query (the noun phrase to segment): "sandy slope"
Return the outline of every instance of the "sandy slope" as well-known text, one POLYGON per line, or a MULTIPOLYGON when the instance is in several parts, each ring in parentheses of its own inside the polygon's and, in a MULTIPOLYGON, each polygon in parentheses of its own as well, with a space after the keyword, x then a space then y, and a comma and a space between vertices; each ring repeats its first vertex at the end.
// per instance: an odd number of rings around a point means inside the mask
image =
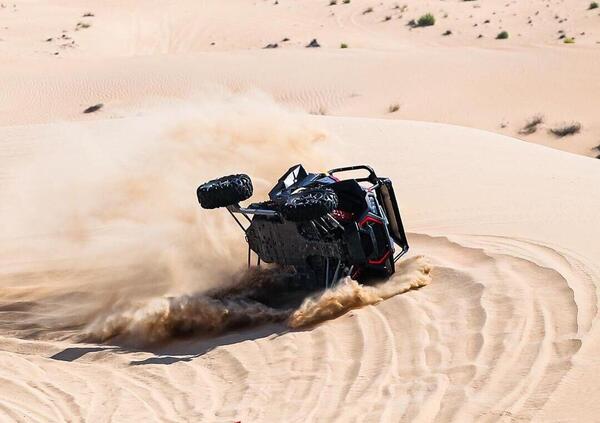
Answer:
POLYGON ((597 325, 600 246, 598 224, 600 169, 594 147, 600 143, 599 9, 587 10, 589 2, 570 0, 499 1, 409 0, 403 2, 355 0, 330 6, 327 0, 220 1, 30 1, 6 2, 0 12, 0 276, 0 420, 15 421, 458 421, 593 421, 599 413, 598 384, 600 336, 597 325), (217 286, 243 284, 244 241, 226 214, 199 210, 193 194, 198 181, 242 170, 252 175, 259 197, 291 162, 302 162, 315 170, 364 161, 394 180, 412 249, 389 288, 402 292, 412 284, 423 286, 315 326, 292 331, 285 321, 288 313, 240 303, 214 303, 204 294, 217 286), (547 134, 548 128, 571 119, 583 123, 583 133, 560 140, 547 134), (545 114, 545 124, 532 136, 517 134, 527 119, 537 113, 545 114), (426 12, 437 15, 434 27, 411 29, 406 23, 426 12), (258 89, 297 111, 289 113, 263 95, 246 93, 258 89), (193 337, 173 340, 173 334, 188 325, 196 331, 193 337), (84 116, 81 110, 102 101, 102 111, 84 116), (243 317, 253 323, 249 329, 230 329, 243 317), (574 45, 563 44, 558 31, 577 38, 574 45), (214 327, 227 330, 214 337, 201 336, 214 327), (509 40, 493 39, 503 28, 511 33, 509 40), (322 49, 303 48, 314 37, 322 49), (400 110, 390 114, 388 106, 398 103, 400 110), (261 49, 277 41, 278 49, 261 49))
POLYGON ((328 0, 284 0, 280 2, 239 0, 223 1, 129 2, 20 2, 0 10, 0 78, 4 82, 0 95, 0 123, 12 125, 81 118, 82 109, 103 101, 107 117, 121 116, 126 109, 192 97, 214 83, 236 91, 258 88, 271 93, 279 100, 310 112, 331 115, 434 121, 485 129, 587 156, 599 155, 595 147, 600 144, 600 124, 597 111, 600 85, 596 76, 600 67, 600 11, 587 9, 588 2, 538 0, 529 2, 408 0, 404 2, 359 0, 328 7, 328 0), (549 134, 547 129, 570 121, 580 121, 584 128, 580 135, 559 139, 549 134), (545 122, 538 132, 527 136, 517 133, 535 114, 544 114, 545 122), (429 11, 437 17, 436 26, 410 29, 408 22, 429 11), (322 49, 303 48, 313 38, 319 39, 322 49), (493 39, 501 29, 510 32, 509 40, 493 39), (560 34, 576 38, 576 44, 564 44, 560 34), (268 43, 278 43, 278 49, 260 50, 268 43), (398 112, 388 113, 389 106, 398 104, 398 112), (341 43, 348 43, 349 49, 339 49, 341 43), (77 27, 78 23, 90 24, 88 28, 77 27), (451 36, 440 35, 447 30, 453 31, 451 36), (374 12, 362 14, 371 6, 374 12))
MULTIPOLYGON (((434 266, 432 285, 353 312, 312 329, 290 332, 278 324, 227 334, 212 340, 187 340, 170 343, 149 354, 106 345, 73 344, 68 341, 19 340, 6 335, 20 303, 25 321, 31 311, 24 302, 3 302, 2 413, 13 419, 110 421, 130 419, 228 421, 365 421, 512 420, 553 417, 593 416, 594 402, 588 395, 579 395, 574 389, 590 389, 595 382, 585 380, 596 372, 595 346, 599 338, 592 324, 597 316, 598 242, 590 237, 599 200, 592 194, 600 175, 595 161, 530 145, 482 131, 432 124, 359 119, 314 118, 309 127, 326 129, 352 147, 346 160, 357 161, 368 152, 371 164, 394 179, 411 236, 414 254, 425 254, 434 266), (517 156, 522 158, 518 166, 511 165, 517 156)), ((2 152, 6 161, 27 156, 28 142, 43 132, 49 141, 66 128, 44 125, 2 129, 3 138, 26 141, 2 152)), ((135 125, 129 120, 96 123, 88 128, 92 144, 95 133, 116 135, 135 125)), ((15 288, 4 281, 4 293, 15 288)))

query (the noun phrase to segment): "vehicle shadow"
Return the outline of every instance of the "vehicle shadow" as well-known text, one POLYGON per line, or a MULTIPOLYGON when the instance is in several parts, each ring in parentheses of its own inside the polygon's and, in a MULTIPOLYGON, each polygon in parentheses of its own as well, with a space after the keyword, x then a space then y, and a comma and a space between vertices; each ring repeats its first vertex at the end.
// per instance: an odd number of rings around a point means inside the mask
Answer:
POLYGON ((117 354, 144 353, 153 355, 140 360, 132 360, 129 364, 134 366, 143 365, 168 365, 183 361, 187 362, 204 355, 219 347, 241 343, 247 341, 252 341, 265 338, 274 339, 287 333, 298 331, 290 329, 285 323, 269 323, 212 336, 200 336, 191 334, 187 336, 168 340, 155 344, 138 344, 130 340, 126 341, 112 340, 111 344, 100 345, 71 346, 49 357, 54 360, 70 362, 77 361, 87 355, 102 352, 109 352, 117 354))
POLYGON ((285 324, 281 323, 275 324, 267 324, 217 336, 200 339, 196 337, 172 341, 167 344, 154 348, 146 349, 147 352, 151 352, 155 356, 140 360, 130 361, 130 365, 165 364, 171 364, 183 361, 189 361, 202 356, 212 351, 216 348, 265 338, 274 339, 292 331, 285 324))
POLYGON ((102 346, 95 347, 70 347, 63 350, 51 356, 50 358, 56 360, 61 361, 65 361, 70 362, 75 361, 87 354, 102 351, 113 351, 118 349, 118 347, 102 346))

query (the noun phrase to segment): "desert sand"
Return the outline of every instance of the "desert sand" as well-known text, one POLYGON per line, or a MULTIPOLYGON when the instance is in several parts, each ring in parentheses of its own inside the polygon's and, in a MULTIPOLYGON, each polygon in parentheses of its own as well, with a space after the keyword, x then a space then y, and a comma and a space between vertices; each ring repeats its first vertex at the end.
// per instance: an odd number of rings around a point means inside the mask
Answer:
POLYGON ((600 282, 599 164, 600 124, 600 11, 581 1, 381 1, 263 1, 89 2, 18 1, 0 4, 0 421, 204 421, 208 422, 595 421, 600 413, 599 383, 598 286, 600 282), (196 185, 212 177, 241 172, 252 175, 258 199, 292 163, 318 170, 365 162, 393 180, 412 248, 389 281, 367 287, 348 280, 289 311, 243 301, 220 301, 209 294, 215 290, 253 283, 264 274, 246 271, 244 237, 225 212, 201 210, 195 199, 196 185), (559 138, 548 131, 571 121, 581 123, 580 133, 559 138), (415 27, 409 22, 430 11, 436 18, 435 26, 415 27), (544 117, 533 133, 523 134, 522 128, 536 114, 544 117), (82 113, 95 103, 104 105, 93 113, 82 113), (509 39, 495 39, 500 30, 509 32, 509 39), (304 47, 316 38, 321 48, 304 47))

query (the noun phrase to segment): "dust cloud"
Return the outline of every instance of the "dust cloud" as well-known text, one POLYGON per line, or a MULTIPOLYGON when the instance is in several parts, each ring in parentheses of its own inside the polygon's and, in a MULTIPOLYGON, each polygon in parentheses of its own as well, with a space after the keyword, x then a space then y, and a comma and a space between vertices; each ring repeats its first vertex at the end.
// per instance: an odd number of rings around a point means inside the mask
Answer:
POLYGON ((295 328, 311 325, 340 316, 349 310, 378 303, 393 296, 401 294, 409 290, 421 287, 429 284, 431 280, 430 273, 431 268, 423 257, 419 256, 404 261, 397 265, 396 272, 390 279, 375 285, 363 285, 349 278, 339 281, 336 286, 315 297, 306 299, 303 303, 290 317, 288 323, 290 327, 295 328))
POLYGON ((264 296, 276 278, 277 269, 245 270, 246 245, 243 234, 225 211, 200 209, 194 192, 199 183, 227 174, 246 173, 252 176, 256 199, 262 199, 281 174, 291 165, 302 162, 308 169, 325 170, 329 137, 303 116, 284 109, 263 95, 218 95, 201 102, 153 111, 140 117, 93 122, 85 124, 65 123, 61 131, 50 133, 29 155, 14 158, 6 167, 7 178, 0 180, 0 195, 8 200, 0 209, 0 334, 32 339, 64 339, 102 342, 122 338, 138 343, 160 342, 179 335, 192 333, 213 334, 233 328, 271 322, 286 322, 293 328, 308 325, 343 314, 346 310, 382 300, 428 282, 428 268, 419 258, 400 263, 396 277, 377 286, 363 286, 352 280, 342 281, 336 288, 304 301, 298 309, 271 307, 257 300, 257 293, 264 296))
POLYGON ((65 123, 60 131, 48 132, 28 156, 12 158, 3 171, 8 176, 0 181, 0 194, 5 200, 0 209, 0 320, 0 332, 35 338, 69 338, 99 320, 114 321, 113 313, 140 303, 165 304, 171 309, 181 303, 192 304, 189 294, 200 295, 207 290, 234 283, 245 264, 246 246, 243 234, 225 211, 200 209, 195 192, 197 184, 216 177, 241 172, 251 175, 255 189, 255 199, 262 199, 280 175, 292 164, 302 163, 309 168, 324 169, 319 152, 326 146, 327 135, 309 123, 305 116, 282 108, 262 94, 236 95, 213 95, 204 101, 147 112, 143 117, 115 119, 82 124, 65 123), (172 301, 155 298, 180 297, 189 300, 172 301))
POLYGON ((256 300, 257 295, 273 297, 272 289, 276 283, 279 270, 275 268, 269 269, 253 268, 240 273, 240 277, 226 289, 198 294, 167 298, 156 298, 98 319, 89 328, 83 340, 100 342, 115 339, 125 339, 129 342, 145 344, 157 343, 176 337, 195 333, 206 335, 221 333, 233 328, 247 327, 269 322, 284 322, 292 329, 313 325, 340 316, 353 309, 376 303, 430 283, 430 266, 424 258, 420 256, 400 262, 393 277, 374 285, 363 285, 349 278, 341 279, 337 285, 305 299, 297 309, 270 307, 256 300))

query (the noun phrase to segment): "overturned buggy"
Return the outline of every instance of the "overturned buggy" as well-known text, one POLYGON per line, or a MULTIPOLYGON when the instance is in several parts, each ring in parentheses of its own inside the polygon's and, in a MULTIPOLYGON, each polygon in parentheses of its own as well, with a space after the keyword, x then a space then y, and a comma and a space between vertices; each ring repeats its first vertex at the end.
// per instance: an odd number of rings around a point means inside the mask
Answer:
POLYGON ((372 277, 386 277, 394 273, 394 263, 409 249, 391 180, 377 176, 371 167, 364 165, 333 169, 325 173, 309 173, 299 164, 288 169, 269 193, 269 200, 242 207, 238 203, 252 197, 253 187, 250 178, 245 174, 232 175, 209 181, 197 187, 197 195, 201 206, 206 209, 225 207, 245 233, 249 247, 248 254, 249 266, 252 250, 258 257, 258 262, 274 263, 292 269, 300 279, 327 287, 346 275, 361 279, 372 277), (343 179, 338 177, 341 173, 350 171, 364 172, 362 177, 343 179), (240 221, 238 214, 245 218, 240 221))

